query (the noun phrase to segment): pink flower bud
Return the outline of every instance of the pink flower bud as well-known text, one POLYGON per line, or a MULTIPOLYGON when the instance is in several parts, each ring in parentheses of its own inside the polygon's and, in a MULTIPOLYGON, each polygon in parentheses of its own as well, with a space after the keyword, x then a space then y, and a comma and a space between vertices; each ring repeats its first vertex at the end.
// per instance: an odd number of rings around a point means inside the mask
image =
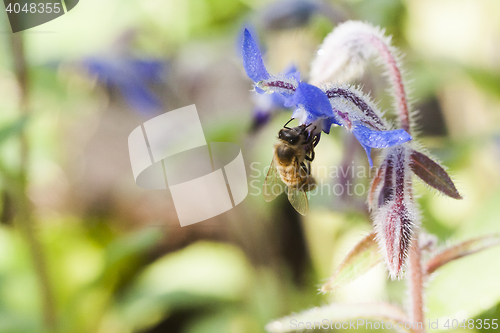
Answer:
POLYGON ((410 150, 408 145, 401 145, 389 149, 383 164, 385 166, 384 183, 376 191, 377 199, 372 199, 373 205, 378 205, 373 214, 375 226, 379 243, 379 247, 385 256, 386 262, 391 278, 401 278, 405 261, 410 247, 410 243, 414 230, 415 226, 418 222, 418 213, 414 206, 411 189, 411 173, 409 168, 410 156, 410 150))

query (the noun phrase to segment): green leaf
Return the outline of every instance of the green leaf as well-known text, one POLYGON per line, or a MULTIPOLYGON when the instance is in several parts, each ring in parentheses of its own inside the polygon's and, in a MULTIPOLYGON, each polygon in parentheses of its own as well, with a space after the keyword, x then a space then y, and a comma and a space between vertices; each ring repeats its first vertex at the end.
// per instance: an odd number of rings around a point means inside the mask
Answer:
POLYGON ((426 265, 426 273, 431 274, 439 268, 451 261, 467 256, 500 244, 500 234, 492 234, 494 235, 485 236, 473 239, 460 243, 445 250, 436 255, 429 260, 426 265))
MULTIPOLYGON (((335 324, 347 326, 347 329, 357 329, 366 330, 367 321, 372 320, 378 321, 383 320, 386 325, 390 322, 393 329, 397 329, 397 323, 403 323, 399 325, 399 330, 405 332, 416 332, 412 328, 404 329, 404 323, 409 323, 409 319, 401 309, 393 305, 385 303, 370 303, 362 304, 332 304, 307 310, 293 315, 281 318, 266 325, 266 331, 273 333, 282 333, 298 331, 304 331, 304 329, 312 328, 315 322, 318 329, 318 324, 324 324, 325 330, 327 325, 333 325, 335 329, 335 324), (310 327, 306 327, 309 322, 310 327)), ((425 324, 426 323, 422 323, 422 328, 425 324)), ((370 323, 367 327, 370 328, 370 323)), ((384 328, 389 328, 385 325, 384 328)))
POLYGON ((485 91, 493 95, 493 96, 500 97, 500 74, 498 71, 494 71, 490 69, 484 69, 469 67, 464 67, 463 69, 475 83, 485 91))
POLYGON ((414 150, 411 155, 411 159, 410 166, 413 172, 426 183, 430 186, 436 189, 442 193, 456 199, 462 199, 462 197, 457 190, 453 182, 445 170, 435 162, 427 156, 414 150))
POLYGON ((118 239, 111 243, 108 247, 106 253, 107 264, 111 266, 121 261, 129 259, 133 256, 145 253, 159 243, 163 236, 162 231, 157 228, 151 227, 132 234, 126 237, 118 239))
POLYGON ((20 133, 24 128, 27 122, 28 118, 25 116, 23 116, 9 124, 4 126, 0 129, 0 143, 14 135, 20 133))
POLYGON ((173 311, 204 306, 212 306, 219 304, 237 302, 248 290, 251 274, 251 267, 246 260, 245 255, 238 249, 231 245, 207 242, 197 242, 181 250, 167 254, 147 267, 123 294, 124 295, 118 302, 117 310, 120 318, 138 330, 145 330, 161 320, 166 313, 173 311))
POLYGON ((321 289, 322 292, 331 291, 347 284, 364 274, 381 261, 381 257, 378 251, 378 246, 375 237, 375 232, 372 232, 364 238, 351 250, 330 279, 321 289))

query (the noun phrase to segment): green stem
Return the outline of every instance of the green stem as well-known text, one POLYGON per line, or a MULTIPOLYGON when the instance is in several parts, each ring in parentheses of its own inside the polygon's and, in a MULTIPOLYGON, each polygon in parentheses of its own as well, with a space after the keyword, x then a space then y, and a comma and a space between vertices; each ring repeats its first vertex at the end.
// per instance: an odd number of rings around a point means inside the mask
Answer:
MULTIPOLYGON (((29 157, 29 143, 25 131, 23 130, 19 133, 20 147, 20 166, 18 176, 19 181, 13 194, 15 198, 17 215, 16 222, 19 229, 28 244, 40 288, 43 305, 43 314, 46 327, 49 332, 56 332, 56 318, 55 305, 52 288, 49 279, 42 247, 33 229, 34 221, 31 203, 26 194, 28 181, 29 157)), ((20 91, 20 103, 19 108, 22 116, 27 116, 29 113, 29 81, 23 42, 22 33, 11 34, 11 45, 14 64, 14 70, 20 91)))

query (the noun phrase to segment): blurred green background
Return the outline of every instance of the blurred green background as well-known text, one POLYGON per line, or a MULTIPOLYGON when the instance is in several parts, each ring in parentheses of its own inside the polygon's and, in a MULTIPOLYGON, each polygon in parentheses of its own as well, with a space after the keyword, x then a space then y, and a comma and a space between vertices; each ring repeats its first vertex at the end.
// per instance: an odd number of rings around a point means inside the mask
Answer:
MULTIPOLYGON (((390 281, 381 265, 349 285, 327 296, 317 291, 356 242, 372 228, 365 204, 365 196, 341 197, 326 195, 311 198, 311 212, 302 219, 283 197, 266 204, 261 196, 251 195, 235 209, 204 222, 180 228, 169 191, 144 190, 135 185, 128 156, 127 137, 133 128, 160 113, 196 103, 208 141, 232 141, 241 145, 249 176, 260 188, 264 176, 249 166, 258 161, 260 170, 269 165, 276 134, 290 115, 282 112, 259 131, 251 131, 253 104, 250 81, 245 75, 237 47, 242 27, 249 24, 258 32, 271 72, 281 71, 293 62, 306 78, 309 65, 321 40, 341 21, 355 18, 383 27, 403 54, 423 144, 448 168, 465 200, 457 201, 440 195, 417 182, 423 229, 437 236, 440 245, 500 231, 500 2, 496 0, 368 0, 324 1, 325 10, 313 10, 308 1, 144 0, 82 0, 74 10, 56 20, 13 36, 5 14, 1 14, 0 48, 0 332, 121 332, 217 333, 264 332, 264 325, 273 319, 330 302, 382 300, 405 306, 405 281, 390 281), (120 59, 153 60, 162 64, 161 78, 147 85, 162 105, 162 110, 146 111, 131 104, 123 90, 120 59), (104 80, 89 69, 88 59, 103 65, 96 73, 105 73, 110 63, 119 67, 104 80), (22 66, 26 64, 27 76, 23 77, 22 66)), ((445 265, 428 284, 426 295, 427 319, 500 318, 500 247, 445 265)), ((367 164, 360 147, 349 148, 350 138, 335 130, 318 145, 316 165, 335 166, 346 162, 346 150, 353 151, 346 163, 367 164)), ((384 109, 391 108, 385 85, 375 65, 362 83, 384 109)), ((124 78, 142 82, 140 71, 124 78)), ((366 185, 367 179, 353 180, 366 185)))

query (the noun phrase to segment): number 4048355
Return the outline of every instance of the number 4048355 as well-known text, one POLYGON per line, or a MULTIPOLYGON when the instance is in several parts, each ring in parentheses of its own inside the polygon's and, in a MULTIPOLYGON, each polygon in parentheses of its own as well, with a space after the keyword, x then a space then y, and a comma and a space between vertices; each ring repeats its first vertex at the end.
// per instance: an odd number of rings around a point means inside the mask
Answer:
POLYGON ((449 319, 444 323, 444 327, 448 329, 457 329, 461 327, 465 329, 491 329, 496 330, 499 328, 498 319, 479 319, 473 320, 475 319, 464 320, 460 322, 456 319, 451 320, 449 319))
POLYGON ((9 13, 13 12, 17 14, 22 12, 35 14, 36 13, 56 13, 56 14, 61 12, 61 3, 29 3, 31 4, 26 3, 22 6, 21 4, 17 3, 9 3, 5 10, 9 13))

